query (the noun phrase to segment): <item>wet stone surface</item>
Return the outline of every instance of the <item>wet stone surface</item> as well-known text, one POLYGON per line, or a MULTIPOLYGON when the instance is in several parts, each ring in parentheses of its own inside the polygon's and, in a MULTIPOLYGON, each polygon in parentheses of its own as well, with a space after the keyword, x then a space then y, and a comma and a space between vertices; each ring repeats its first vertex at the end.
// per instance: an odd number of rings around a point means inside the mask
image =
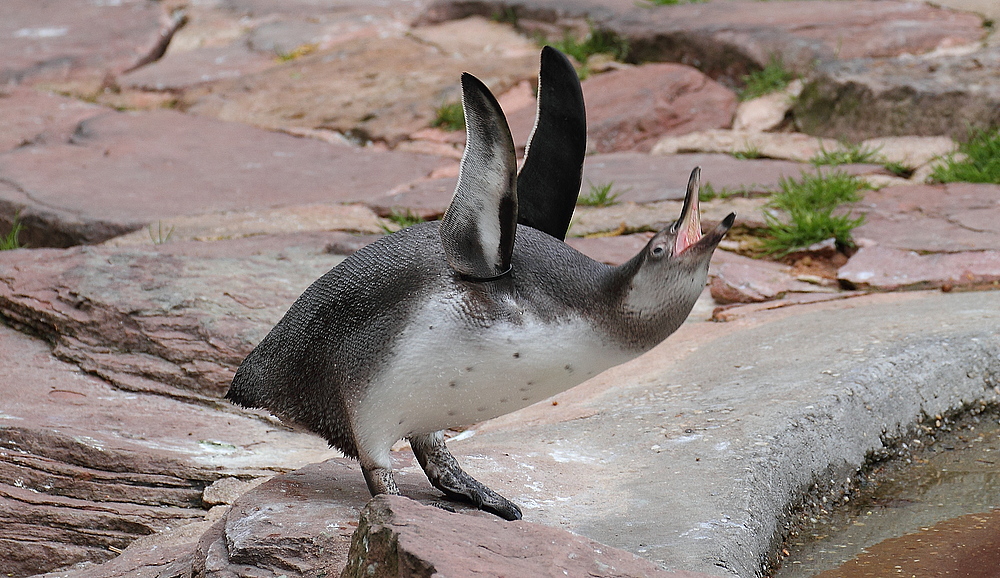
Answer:
POLYGON ((957 576, 984 577, 995 575, 995 561, 1000 552, 1000 532, 1000 468, 1000 427, 996 411, 988 411, 980 415, 963 419, 959 426, 931 418, 925 423, 934 436, 921 435, 903 444, 905 459, 876 467, 849 502, 828 505, 832 512, 813 523, 807 521, 801 532, 789 540, 790 554, 774 574, 774 578, 813 576, 824 578, 874 576, 957 576), (934 422, 941 423, 944 429, 940 431, 934 422))

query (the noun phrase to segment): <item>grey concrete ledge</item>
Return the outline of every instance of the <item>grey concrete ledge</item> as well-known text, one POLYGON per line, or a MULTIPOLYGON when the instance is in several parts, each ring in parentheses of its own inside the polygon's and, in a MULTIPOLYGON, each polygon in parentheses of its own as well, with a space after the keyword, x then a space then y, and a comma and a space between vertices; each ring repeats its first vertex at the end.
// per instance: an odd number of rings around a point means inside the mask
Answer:
POLYGON ((836 495, 870 458, 916 425, 923 415, 943 414, 982 404, 1000 402, 1000 292, 946 294, 930 292, 871 296, 724 324, 690 323, 652 352, 556 398, 557 405, 541 404, 480 426, 473 437, 450 444, 471 472, 524 506, 525 519, 566 528, 585 536, 636 553, 670 569, 698 571, 721 576, 759 577, 779 545, 790 510, 802 503, 815 484, 836 495))

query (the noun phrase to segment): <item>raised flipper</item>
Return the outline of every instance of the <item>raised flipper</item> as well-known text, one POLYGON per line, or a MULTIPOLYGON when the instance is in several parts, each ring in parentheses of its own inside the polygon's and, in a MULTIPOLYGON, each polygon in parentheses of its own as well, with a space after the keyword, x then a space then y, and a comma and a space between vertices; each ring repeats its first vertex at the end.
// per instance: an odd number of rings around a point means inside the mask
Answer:
POLYGON ((542 49, 538 91, 538 102, 535 125, 527 146, 524 163, 517 180, 518 208, 518 222, 544 232, 563 241, 569 227, 581 186, 583 165, 587 142, 586 113, 580 81, 572 64, 562 53, 547 45, 542 49))
POLYGON ((440 233, 445 255, 452 269, 470 278, 486 280, 498 277, 509 271, 517 223, 516 162, 513 142, 508 125, 499 104, 486 86, 472 75, 466 73, 462 75, 463 103, 467 128, 467 145, 461 161, 458 183, 452 201, 441 222, 440 233))

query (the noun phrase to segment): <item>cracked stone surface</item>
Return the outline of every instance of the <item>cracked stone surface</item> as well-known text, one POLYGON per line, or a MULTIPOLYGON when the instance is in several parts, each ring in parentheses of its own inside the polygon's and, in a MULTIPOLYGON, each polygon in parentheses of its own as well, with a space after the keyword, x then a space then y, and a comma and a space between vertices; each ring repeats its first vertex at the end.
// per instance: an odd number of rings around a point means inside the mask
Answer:
POLYGON ((21 241, 30 246, 68 246, 83 243, 97 243, 170 217, 298 204, 355 202, 384 194, 403 183, 424 177, 442 162, 436 157, 403 153, 382 153, 344 146, 340 147, 245 126, 165 110, 139 113, 102 112, 79 123, 69 140, 34 144, 0 155, 0 217, 8 222, 18 213, 25 230, 21 241))
POLYGON ((142 247, 81 247, 64 250, 19 250, 0 253, 0 313, 6 320, 24 326, 53 343, 56 355, 100 376, 123 389, 203 400, 216 399, 226 390, 237 365, 280 317, 295 298, 312 282, 343 259, 325 252, 325 244, 338 237, 319 234, 284 240, 262 250, 253 250, 258 241, 253 237, 209 244, 192 241, 142 247))
POLYGON ((191 405, 161 395, 140 395, 115 388, 71 364, 55 359, 46 343, 0 324, 0 474, 0 546, 4 550, 3 573, 23 576, 86 560, 101 562, 115 557, 111 548, 121 549, 137 538, 172 527, 205 520, 207 512, 202 503, 202 491, 214 481, 225 476, 254 478, 297 467, 329 453, 319 440, 297 436, 286 429, 218 402, 191 405))
POLYGON ((1000 185, 960 183, 892 187, 866 193, 862 202, 857 205, 856 209, 867 213, 866 223, 854 231, 858 238, 870 239, 881 245, 912 251, 929 252, 1000 251, 1000 224, 996 219, 1000 206, 1000 185))
POLYGON ((854 141, 880 136, 899 135, 946 135, 958 139, 966 138, 969 129, 991 129, 1000 126, 1000 88, 995 81, 1000 71, 1000 45, 970 52, 932 57, 901 56, 889 59, 860 59, 831 62, 821 65, 812 80, 804 89, 795 107, 796 123, 804 132, 854 141), (965 87, 960 91, 954 91, 955 86, 965 87))
POLYGON ((365 141, 379 141, 394 146, 416 131, 432 125, 437 107, 459 101, 460 95, 457 79, 464 70, 474 73, 496 92, 501 92, 536 74, 538 65, 537 48, 529 40, 498 24, 477 18, 472 21, 440 24, 436 29, 419 29, 409 36, 361 39, 316 52, 262 72, 189 90, 181 98, 181 107, 191 113, 273 129, 290 127, 334 131, 365 141))
POLYGON ((161 59, 148 62, 183 5, 173 0, 63 3, 10 0, 0 10, 0 236, 18 219, 30 249, 0 252, 0 474, 0 573, 65 578, 314 577, 401 559, 455 569, 459 562, 500 568, 523 534, 559 544, 533 553, 570 572, 565 551, 599 576, 608 560, 644 560, 645 575, 763 576, 793 508, 821 495, 838 500, 850 491, 838 482, 808 494, 816 479, 845 479, 924 415, 998 403, 999 185, 924 184, 935 158, 953 152, 967 122, 996 127, 996 35, 981 24, 996 15, 981 0, 873 1, 708 2, 651 8, 628 0, 411 1, 213 0, 184 4, 187 24, 174 33, 161 59), (533 126, 538 36, 584 35, 591 28, 622 34, 643 66, 591 58, 584 86, 592 137, 582 190, 611 183, 618 205, 578 208, 567 243, 603 263, 624 263, 678 215, 687 177, 696 165, 717 195, 701 205, 706 226, 735 210, 738 227, 714 257, 706 290, 682 330, 648 354, 541 404, 451 435, 449 445, 468 471, 521 505, 527 522, 513 526, 460 505, 454 514, 426 506, 443 505, 402 443, 392 453, 406 500, 378 501, 363 515, 357 539, 397 545, 394 551, 347 554, 369 496, 356 463, 338 457, 320 439, 290 430, 263 414, 240 411, 219 399, 238 363, 311 281, 381 233, 394 210, 439 217, 452 197, 465 132, 428 127, 438 105, 458 99, 458 73, 470 69, 495 89, 511 123, 519 155, 533 126), (842 167, 879 185, 851 210, 868 214, 852 258, 801 252, 785 264, 742 257, 777 183, 815 169, 806 162, 818 149, 839 150, 842 135, 916 172, 903 180, 876 163, 842 167), (753 101, 736 108, 733 88, 777 52, 805 78, 796 107, 779 94, 750 122, 753 101), (733 159, 751 144, 775 159, 733 159), (444 540, 463 555, 458 562, 433 548, 444 540))
POLYGON ((398 496, 381 496, 371 501, 362 513, 356 537, 353 542, 348 565, 344 572, 344 576, 397 576, 391 568, 399 568, 410 577, 429 577, 438 573, 456 576, 493 573, 500 567, 514 575, 655 578, 707 578, 705 574, 690 572, 668 572, 632 554, 572 534, 561 529, 520 521, 501 523, 424 506, 398 496))
MULTIPOLYGON (((800 0, 779 3, 711 2, 652 7, 638 5, 628 0, 605 2, 561 0, 524 0, 514 5, 518 15, 523 20, 568 25, 589 18, 598 28, 615 32, 629 42, 631 58, 640 61, 667 61, 694 65, 710 76, 728 85, 737 85, 742 76, 766 65, 772 54, 781 54, 785 63, 804 72, 817 61, 867 57, 890 57, 905 54, 923 54, 936 49, 970 45, 981 41, 986 35, 979 15, 935 8, 924 4, 892 1, 865 1, 851 2, 800 0)), ((435 2, 422 19, 433 22, 476 14, 488 15, 497 11, 502 4, 490 1, 468 2, 435 2)))
POLYGON ((0 85, 75 80, 83 79, 100 81, 106 74, 117 74, 136 64, 154 48, 160 39, 160 31, 168 24, 160 3, 150 0, 118 2, 71 2, 56 9, 57 3, 28 0, 7 0, 0 7, 0 53, 5 55, 0 67, 0 85))

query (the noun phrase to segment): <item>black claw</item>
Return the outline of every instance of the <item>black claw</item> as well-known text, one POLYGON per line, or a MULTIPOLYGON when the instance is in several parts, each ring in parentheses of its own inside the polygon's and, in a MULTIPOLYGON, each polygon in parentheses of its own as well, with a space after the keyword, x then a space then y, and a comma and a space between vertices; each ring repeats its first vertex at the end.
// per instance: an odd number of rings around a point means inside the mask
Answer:
POLYGON ((509 521, 513 521, 522 519, 522 513, 519 507, 511 502, 508 502, 501 507, 496 507, 486 506, 481 509, 509 521))
POLYGON ((456 509, 452 506, 446 502, 434 501, 431 505, 445 511, 452 513, 457 513, 456 509))

